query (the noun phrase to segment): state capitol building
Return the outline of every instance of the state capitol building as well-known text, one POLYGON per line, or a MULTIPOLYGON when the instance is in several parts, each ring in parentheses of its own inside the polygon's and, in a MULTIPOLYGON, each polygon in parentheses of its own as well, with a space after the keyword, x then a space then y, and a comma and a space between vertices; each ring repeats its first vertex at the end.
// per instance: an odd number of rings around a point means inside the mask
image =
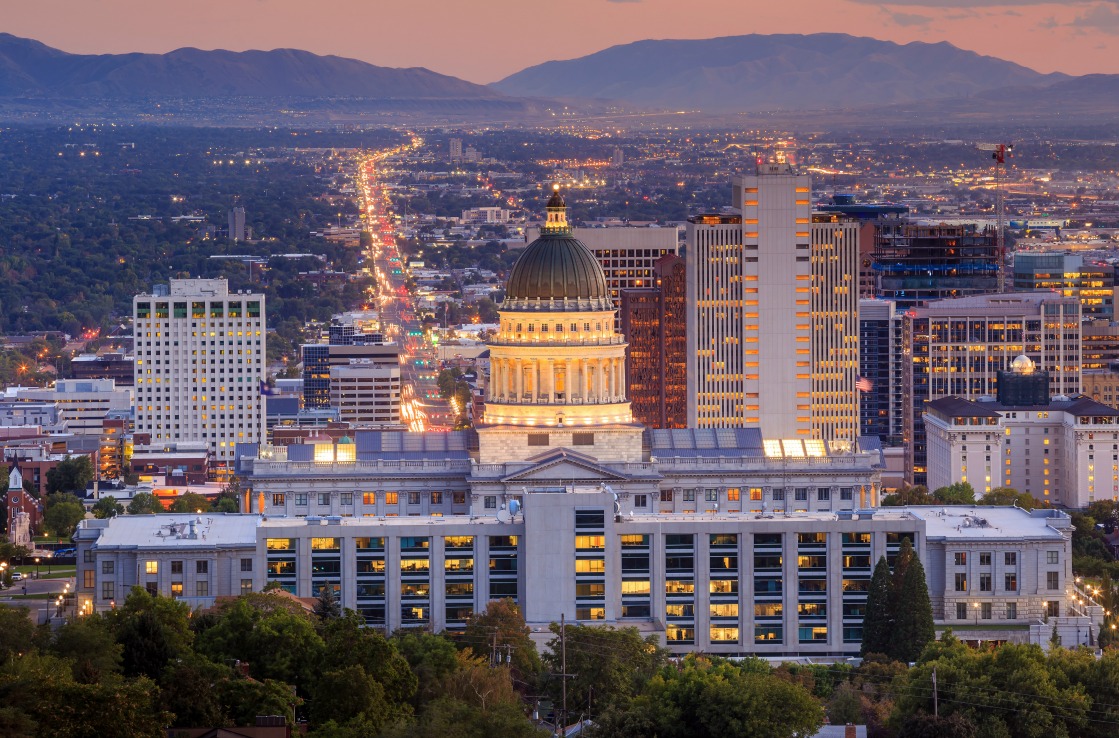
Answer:
POLYGON ((837 658, 858 653, 871 567, 910 538, 924 562, 937 626, 1005 626, 1012 637, 1048 640, 1052 628, 1041 620, 1070 617, 1071 524, 1064 512, 1007 508, 878 508, 880 456, 812 439, 765 438, 754 428, 653 430, 634 422, 625 391, 625 340, 615 329, 615 310, 601 265, 567 225, 565 204, 557 191, 550 199, 540 237, 526 248, 509 275, 498 335, 490 342, 490 372, 484 417, 473 430, 442 433, 355 431, 353 437, 311 439, 285 446, 238 444, 235 462, 245 488, 242 514, 130 516, 84 521, 78 532, 78 597, 100 611, 112 607, 135 585, 203 607, 219 596, 259 591, 272 582, 303 598, 330 587, 373 627, 461 630, 469 616, 497 598, 517 601, 534 633, 559 620, 637 627, 675 651, 837 658))

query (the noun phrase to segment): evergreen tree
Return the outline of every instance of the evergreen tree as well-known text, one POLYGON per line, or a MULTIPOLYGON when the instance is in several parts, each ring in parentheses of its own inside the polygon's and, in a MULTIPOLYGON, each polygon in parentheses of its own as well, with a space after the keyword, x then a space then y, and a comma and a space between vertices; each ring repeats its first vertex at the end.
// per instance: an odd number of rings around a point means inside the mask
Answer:
MULTIPOLYGON (((910 546, 910 555, 900 587, 893 595, 893 626, 889 653, 893 658, 907 663, 917 661, 927 644, 935 640, 935 631, 931 605, 923 565, 910 546)), ((903 545, 903 549, 910 544, 907 538, 903 545)))
POLYGON ((314 606, 314 614, 323 620, 327 620, 341 617, 342 613, 340 604, 332 586, 328 584, 323 586, 320 590, 319 596, 314 606))
POLYGON ((890 633, 892 628, 891 597, 891 573, 885 557, 881 557, 876 566, 870 582, 863 625, 863 639, 861 652, 864 656, 871 653, 888 654, 890 646, 890 633))

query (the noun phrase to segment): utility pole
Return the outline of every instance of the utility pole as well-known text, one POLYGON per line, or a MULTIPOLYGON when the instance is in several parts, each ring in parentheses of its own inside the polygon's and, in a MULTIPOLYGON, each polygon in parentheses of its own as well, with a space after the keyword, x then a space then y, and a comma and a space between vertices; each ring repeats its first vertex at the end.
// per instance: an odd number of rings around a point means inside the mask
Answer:
POLYGON ((932 673, 932 680, 934 704, 934 717, 939 718, 938 707, 938 699, 937 676, 936 667, 934 666, 932 673))
POLYGON ((567 692, 566 681, 568 677, 566 670, 566 637, 565 616, 561 612, 561 630, 560 634, 561 644, 561 665, 562 703, 560 727, 561 735, 566 735, 567 692))

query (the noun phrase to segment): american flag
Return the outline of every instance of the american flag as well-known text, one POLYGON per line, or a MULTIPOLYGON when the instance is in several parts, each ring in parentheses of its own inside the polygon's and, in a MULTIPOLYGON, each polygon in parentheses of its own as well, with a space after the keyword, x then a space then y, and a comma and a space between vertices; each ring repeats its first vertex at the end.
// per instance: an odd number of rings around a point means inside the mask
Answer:
POLYGON ((856 389, 861 392, 868 393, 872 391, 874 386, 871 379, 858 375, 856 383, 856 389))
POLYGON ((260 380, 260 395, 265 396, 271 396, 276 394, 274 386, 270 383, 265 380, 260 380))

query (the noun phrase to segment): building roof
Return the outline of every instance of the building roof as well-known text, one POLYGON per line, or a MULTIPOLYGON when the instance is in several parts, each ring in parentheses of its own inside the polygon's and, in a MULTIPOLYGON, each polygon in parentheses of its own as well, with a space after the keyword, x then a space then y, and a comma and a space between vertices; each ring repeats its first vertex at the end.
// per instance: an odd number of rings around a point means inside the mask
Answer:
POLYGON ((193 514, 123 515, 107 520, 103 532, 97 540, 96 549, 116 548, 139 549, 212 549, 216 547, 256 547, 256 530, 262 519, 257 515, 204 513, 193 514), (194 521, 195 538, 190 537, 190 521, 194 521))
POLYGON ((936 412, 947 417, 982 417, 997 418, 1001 417, 1001 413, 996 410, 997 402, 979 402, 953 396, 930 401, 926 405, 927 410, 936 412))
POLYGON ((995 401, 975 401, 953 396, 938 399, 927 403, 926 408, 947 417, 1001 417, 1004 412, 1040 410, 1051 412, 1063 412, 1077 417, 1084 416, 1119 417, 1119 409, 1101 403, 1085 395, 1081 395, 1070 399, 1053 399, 1048 405, 1008 405, 995 401))
POLYGON ((601 264, 590 249, 572 235, 564 214, 566 206, 557 188, 548 202, 549 220, 541 230, 541 235, 526 247, 511 270, 506 286, 506 301, 514 304, 520 302, 537 303, 541 301, 561 304, 548 306, 549 311, 566 309, 565 301, 574 301, 571 310, 588 308, 578 302, 591 301, 590 309, 612 309, 610 290, 601 264))
POLYGON ((1064 540, 1066 532, 1071 532, 1071 518, 1061 510, 1041 509, 1029 511, 1013 506, 906 506, 897 509, 905 511, 926 522, 926 537, 930 539, 970 539, 1003 540, 1046 539, 1056 541, 1064 540))

